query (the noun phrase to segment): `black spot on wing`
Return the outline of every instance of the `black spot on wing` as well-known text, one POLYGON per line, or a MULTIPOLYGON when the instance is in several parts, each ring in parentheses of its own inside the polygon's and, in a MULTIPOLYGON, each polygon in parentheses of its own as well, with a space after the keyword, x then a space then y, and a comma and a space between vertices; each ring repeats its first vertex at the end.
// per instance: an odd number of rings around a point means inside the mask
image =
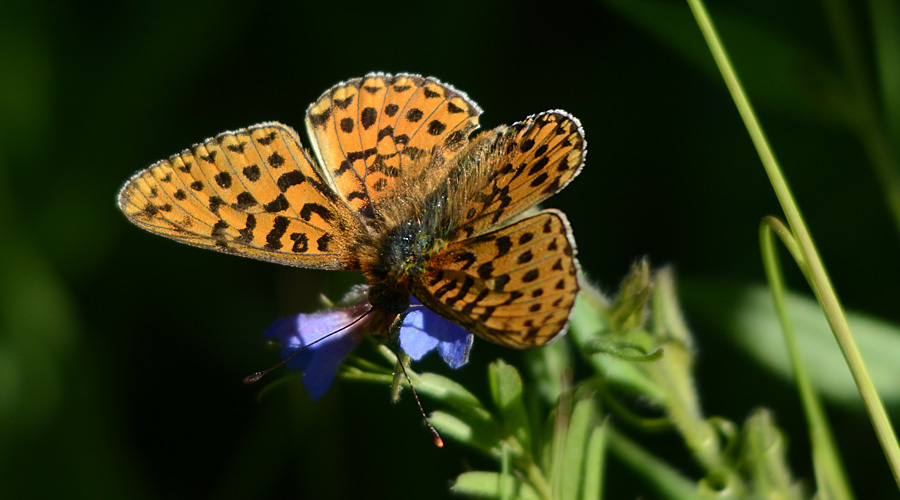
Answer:
POLYGON ((465 110, 452 102, 449 102, 447 108, 449 113, 454 114, 464 112, 465 110))
POLYGON ((209 210, 212 212, 217 214, 219 207, 226 204, 224 200, 218 196, 211 196, 209 200, 209 210))
MULTIPOLYGON (((272 131, 264 136, 256 138, 257 142, 262 145, 266 146, 272 143, 276 138, 279 132, 275 131, 272 131)), ((330 113, 330 110, 327 111, 330 113)))
POLYGON ((308 236, 304 233, 293 233, 289 236, 294 242, 291 250, 295 253, 303 253, 307 252, 309 248, 308 241, 308 236))
POLYGON ((230 144, 226 146, 227 149, 232 152, 240 154, 244 153, 245 148, 247 144, 246 142, 242 142, 238 144, 230 144))
POLYGON ((531 251, 530 250, 526 250, 526 251, 519 255, 516 261, 520 264, 524 264, 529 262, 533 259, 533 255, 531 251))
POLYGON ((423 118, 424 114, 420 109, 416 108, 411 108, 406 114, 406 119, 414 123, 419 121, 423 118))
POLYGON ((305 179, 305 177, 299 169, 284 173, 277 179, 277 185, 280 191, 284 193, 292 186, 301 184, 305 179))
POLYGON ((319 215, 323 220, 330 221, 334 216, 332 212, 327 208, 317 203, 309 202, 302 207, 300 214, 301 218, 306 221, 309 221, 313 213, 319 215))
POLYGON ((434 135, 439 135, 445 131, 448 126, 438 120, 432 120, 429 124, 427 130, 429 134, 434 135))
POLYGON ((283 246, 280 240, 282 238, 290 224, 289 219, 282 216, 276 216, 273 222, 273 227, 266 237, 267 243, 263 246, 267 249, 272 250, 280 250, 283 246))
POLYGON ((309 121, 314 127, 321 128, 327 123, 331 116, 332 111, 331 108, 328 108, 319 114, 310 114, 308 117, 309 121))
POLYGON ((466 262, 461 268, 461 270, 467 270, 476 262, 477 258, 475 254, 470 252, 462 252, 458 254, 457 253, 455 261, 458 263, 462 262, 466 262))
POLYGON ((346 109, 353 101, 355 97, 355 94, 349 96, 344 99, 334 99, 333 102, 339 109, 346 109))
POLYGON ((549 157, 543 157, 535 163, 528 171, 528 175, 533 175, 544 168, 549 162, 549 157))
POLYGON ((446 283, 439 288, 434 292, 434 298, 440 299, 447 293, 451 291, 457 287, 458 281, 454 279, 446 283))
POLYGON ((377 113, 375 109, 371 107, 366 107, 361 113, 360 119, 360 123, 365 130, 368 130, 375 122, 377 118, 377 113))
POLYGON ((494 271, 494 267, 492 262, 488 261, 481 265, 477 269, 477 273, 480 278, 484 280, 491 278, 494 271))
POLYGON ((260 178, 261 174, 260 168, 256 164, 245 167, 244 166, 243 173, 246 178, 252 182, 256 181, 260 178))
POLYGON ((328 251, 328 246, 332 239, 332 236, 328 234, 324 234, 317 239, 317 249, 322 252, 328 251))
POLYGON ((242 211, 247 209, 258 204, 257 200, 248 192, 243 192, 238 195, 236 199, 237 201, 232 205, 235 209, 242 210, 242 211))
POLYGON ((285 159, 277 152, 273 152, 266 161, 270 164, 269 165, 276 169, 284 165, 285 159))
POLYGON ((460 287, 458 292, 453 296, 446 299, 445 303, 452 306, 456 302, 460 300, 465 297, 468 293, 469 289, 474 285, 474 279, 470 276, 466 276, 461 287, 460 287))
POLYGON ((500 257, 508 253, 512 246, 511 239, 507 236, 503 236, 496 239, 494 243, 497 247, 498 251, 497 257, 500 257))
POLYGON ((224 239, 226 235, 225 232, 230 226, 223 220, 220 220, 216 222, 211 231, 210 236, 218 240, 224 239))
POLYGON ((232 183, 232 179, 231 175, 227 172, 220 172, 213 177, 218 186, 224 189, 229 189, 232 183))
POLYGON ((201 155, 200 158, 208 163, 213 164, 215 163, 215 156, 216 158, 218 152, 214 150, 213 151, 209 151, 209 155, 201 155))
POLYGON ((236 242, 241 243, 248 244, 252 241, 253 235, 254 230, 257 222, 255 216, 252 214, 248 214, 245 223, 245 228, 240 230, 239 231, 239 236, 235 240, 236 242))
POLYGON ((264 208, 267 212, 272 213, 280 212, 285 210, 289 207, 289 203, 283 194, 279 194, 275 199, 268 203, 264 205, 264 208))

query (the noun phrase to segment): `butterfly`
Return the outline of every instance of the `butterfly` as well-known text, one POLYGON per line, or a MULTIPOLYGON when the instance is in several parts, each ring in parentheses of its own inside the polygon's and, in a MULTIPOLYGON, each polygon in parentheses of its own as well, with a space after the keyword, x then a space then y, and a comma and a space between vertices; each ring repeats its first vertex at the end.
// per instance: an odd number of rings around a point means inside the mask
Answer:
POLYGON ((296 130, 273 121, 217 135, 136 173, 118 193, 118 205, 130 221, 148 231, 190 245, 286 265, 315 269, 362 271, 368 284, 368 301, 386 324, 409 307, 411 295, 442 317, 487 340, 517 349, 538 348, 564 333, 579 287, 575 242, 566 216, 556 209, 535 211, 533 207, 563 188, 581 171, 587 149, 580 121, 563 111, 552 109, 511 125, 478 132, 479 106, 464 93, 436 79, 407 74, 373 73, 335 85, 307 108, 305 124, 312 150, 305 150, 296 130))

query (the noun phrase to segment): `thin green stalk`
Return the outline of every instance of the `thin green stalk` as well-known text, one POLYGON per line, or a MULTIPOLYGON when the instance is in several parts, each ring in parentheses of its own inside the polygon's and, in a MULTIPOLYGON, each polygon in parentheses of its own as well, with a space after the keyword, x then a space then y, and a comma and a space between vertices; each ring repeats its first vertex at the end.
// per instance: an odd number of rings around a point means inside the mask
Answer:
POLYGON ((792 197, 790 190, 742 87, 701 0, 688 0, 689 5, 705 38, 760 157, 808 268, 808 280, 817 299, 823 308, 828 322, 841 349, 861 396, 896 482, 900 487, 900 446, 882 402, 875 389, 850 330, 836 294, 832 286, 801 214, 792 197))
POLYGON ((665 407, 669 416, 696 459, 708 473, 715 471, 724 466, 720 438, 704 418, 692 382, 688 374, 677 368, 684 365, 686 356, 683 351, 678 353, 676 345, 670 345, 663 360, 647 367, 648 372, 669 397, 665 400, 665 407))
MULTIPOLYGON (((765 217, 760 226, 760 243, 764 266, 775 306, 782 328, 792 367, 809 429, 813 458, 817 468, 824 472, 819 478, 826 484, 819 484, 820 489, 828 492, 830 498, 837 500, 851 500, 853 496, 833 435, 821 402, 813 387, 803 363, 792 325, 788 316, 785 301, 785 287, 781 267, 772 236, 773 232, 778 235, 787 248, 796 248, 796 243, 785 226, 775 217, 765 217)), ((800 264, 802 270, 806 264, 800 264)))
POLYGON ((534 488, 538 491, 542 498, 549 500, 554 498, 551 485, 547 481, 539 467, 532 461, 525 465, 525 471, 529 481, 534 488))
POLYGON ((510 471, 510 465, 509 448, 507 443, 503 442, 501 445, 501 464, 500 479, 498 489, 498 496, 500 500, 510 500, 512 493, 508 487, 508 485, 512 484, 512 477, 510 471))

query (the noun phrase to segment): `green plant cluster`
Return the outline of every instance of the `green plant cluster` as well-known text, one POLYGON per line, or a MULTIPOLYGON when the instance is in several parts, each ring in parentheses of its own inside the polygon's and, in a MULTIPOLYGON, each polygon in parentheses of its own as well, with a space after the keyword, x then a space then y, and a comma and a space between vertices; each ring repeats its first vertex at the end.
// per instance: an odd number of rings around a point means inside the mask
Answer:
MULTIPOLYGON (((681 315, 671 269, 665 268, 653 275, 647 262, 636 264, 615 298, 609 301, 593 288, 583 292, 572 318, 569 336, 551 346, 528 353, 524 373, 500 359, 488 366, 491 402, 483 402, 459 383, 439 374, 407 371, 418 393, 441 405, 428 419, 443 436, 495 462, 495 470, 471 470, 458 475, 451 490, 472 498, 567 500, 602 498, 604 472, 610 455, 633 470, 664 498, 770 498, 799 499, 812 497, 793 477, 786 462, 787 444, 768 409, 756 409, 742 424, 703 414, 693 377, 694 343, 681 315), (676 431, 684 442, 684 461, 695 465, 700 474, 690 477, 637 443, 639 436, 676 431)), ((373 364, 355 356, 341 371, 345 379, 405 386, 396 356, 384 345, 379 350, 391 366, 373 364)))

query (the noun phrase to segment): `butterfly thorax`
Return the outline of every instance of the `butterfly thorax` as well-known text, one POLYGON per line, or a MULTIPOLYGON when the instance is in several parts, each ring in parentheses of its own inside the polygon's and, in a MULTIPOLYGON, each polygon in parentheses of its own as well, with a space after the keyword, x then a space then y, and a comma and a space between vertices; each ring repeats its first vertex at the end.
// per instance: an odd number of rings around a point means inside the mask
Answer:
POLYGON ((441 250, 446 244, 444 232, 439 228, 441 213, 427 212, 424 217, 410 217, 383 231, 374 243, 374 258, 364 263, 363 270, 370 285, 369 300, 375 308, 397 313, 404 311, 409 305, 409 280, 424 274, 433 255, 441 250))
POLYGON ((489 172, 483 169, 484 158, 493 153, 489 139, 498 131, 490 131, 474 139, 456 156, 444 163, 442 155, 432 155, 430 163, 409 169, 410 175, 398 180, 398 188, 379 206, 378 218, 370 221, 369 228, 371 240, 361 251, 360 264, 370 286, 369 300, 375 308, 397 313, 404 311, 408 307, 410 281, 427 273, 434 257, 451 242, 459 238, 459 221, 463 219, 461 209, 481 191, 487 182, 489 172))

